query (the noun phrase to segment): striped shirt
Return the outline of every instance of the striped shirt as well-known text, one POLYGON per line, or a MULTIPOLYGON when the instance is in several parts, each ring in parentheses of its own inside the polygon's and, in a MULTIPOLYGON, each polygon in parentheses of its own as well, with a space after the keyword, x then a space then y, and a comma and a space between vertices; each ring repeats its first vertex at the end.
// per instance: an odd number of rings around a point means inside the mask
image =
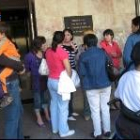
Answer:
POLYGON ((78 48, 76 44, 75 45, 76 50, 75 50, 70 46, 63 45, 62 48, 68 53, 69 57, 70 64, 72 69, 76 69, 76 62, 75 58, 78 51, 78 48))

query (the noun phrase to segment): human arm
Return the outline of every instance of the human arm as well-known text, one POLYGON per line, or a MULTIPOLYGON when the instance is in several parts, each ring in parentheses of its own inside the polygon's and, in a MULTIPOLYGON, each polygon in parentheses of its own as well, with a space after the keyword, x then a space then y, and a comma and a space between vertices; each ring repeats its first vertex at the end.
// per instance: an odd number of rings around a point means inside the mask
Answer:
POLYGON ((68 54, 68 53, 61 48, 60 47, 57 51, 58 54, 60 59, 62 62, 68 75, 71 77, 72 73, 70 63, 68 57, 69 59, 68 54))
POLYGON ((78 65, 78 72, 80 77, 82 77, 86 74, 86 70, 85 65, 84 63, 82 53, 79 58, 78 65))
POLYGON ((119 43, 114 42, 114 49, 115 51, 111 53, 112 57, 115 58, 121 58, 122 57, 122 53, 120 48, 118 44, 119 43))
POLYGON ((18 72, 23 70, 24 68, 22 62, 18 61, 17 61, 10 59, 4 55, 2 55, 4 54, 0 55, 0 66, 7 67, 8 67, 16 71, 18 71, 18 72))
POLYGON ((65 68, 67 73, 69 76, 70 78, 72 74, 72 72, 69 60, 68 59, 64 59, 63 62, 65 68))
POLYGON ((133 46, 133 42, 131 36, 129 36, 125 44, 124 50, 123 53, 123 58, 124 66, 128 66, 131 61, 131 54, 133 46))
POLYGON ((78 46, 76 45, 77 44, 71 41, 71 46, 75 53, 78 53, 78 46))

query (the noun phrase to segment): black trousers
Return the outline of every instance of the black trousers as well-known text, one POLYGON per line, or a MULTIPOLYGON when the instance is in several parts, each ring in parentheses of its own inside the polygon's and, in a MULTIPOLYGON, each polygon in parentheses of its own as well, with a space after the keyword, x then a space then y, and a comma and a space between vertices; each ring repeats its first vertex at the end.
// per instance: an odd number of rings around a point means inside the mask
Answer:
POLYGON ((69 117, 72 116, 73 110, 73 94, 75 93, 71 93, 71 98, 69 104, 69 117))

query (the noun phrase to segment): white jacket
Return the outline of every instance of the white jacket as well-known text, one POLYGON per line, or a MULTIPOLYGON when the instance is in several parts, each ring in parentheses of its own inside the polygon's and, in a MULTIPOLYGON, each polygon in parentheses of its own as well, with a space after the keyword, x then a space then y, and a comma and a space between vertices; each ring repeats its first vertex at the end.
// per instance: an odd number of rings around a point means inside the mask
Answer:
POLYGON ((66 101, 64 100, 70 100, 71 96, 70 94, 71 92, 75 92, 76 90, 76 89, 72 80, 68 75, 66 71, 62 71, 60 75, 59 81, 58 84, 58 95, 59 93, 62 97, 62 100, 66 101))

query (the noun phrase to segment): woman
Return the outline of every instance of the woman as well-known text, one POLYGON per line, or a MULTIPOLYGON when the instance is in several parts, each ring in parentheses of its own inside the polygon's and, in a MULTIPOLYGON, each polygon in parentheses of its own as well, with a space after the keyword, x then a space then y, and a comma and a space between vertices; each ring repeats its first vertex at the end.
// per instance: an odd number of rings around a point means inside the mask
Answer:
POLYGON ((130 24, 132 24, 131 29, 132 27, 132 34, 128 37, 124 48, 123 55, 123 60, 125 68, 131 67, 130 68, 130 69, 134 69, 134 65, 131 65, 132 60, 131 59, 131 54, 133 47, 136 43, 140 41, 140 16, 138 16, 132 19, 132 23, 130 24))
MULTIPOLYGON (((122 53, 120 48, 117 42, 113 40, 114 36, 114 34, 113 30, 109 29, 106 29, 103 33, 104 38, 100 43, 100 47, 105 50, 105 51, 110 57, 112 61, 116 71, 116 74, 120 75, 118 74, 121 73, 121 65, 120 61, 122 56, 122 53)), ((112 90, 111 99, 115 98, 114 97, 114 93, 113 95, 114 92, 113 89, 116 88, 117 84, 117 81, 115 81, 112 85, 112 90)), ((113 105, 115 106, 111 105, 111 108, 109 109, 114 110, 118 109, 116 104, 113 105)))
POLYGON ((92 136, 95 138, 102 138, 102 132, 101 121, 103 124, 103 128, 104 136, 110 136, 111 129, 110 128, 110 116, 109 107, 107 104, 110 98, 111 88, 111 83, 109 80, 106 70, 106 61, 107 57, 104 51, 98 47, 97 46, 98 39, 97 38, 94 34, 86 34, 88 35, 84 36, 84 43, 87 47, 87 50, 83 53, 80 56, 79 61, 79 65, 78 70, 79 68, 79 74, 81 78, 82 86, 82 87, 86 92, 87 97, 89 104, 91 112, 91 117, 93 121, 94 130, 92 136))
POLYGON ((67 52, 62 49, 62 42, 64 39, 64 35, 62 31, 56 31, 54 34, 52 44, 52 48, 48 49, 46 53, 46 58, 49 70, 48 85, 49 90, 51 95, 51 101, 50 110, 51 114, 52 130, 54 134, 59 133, 60 137, 64 137, 69 136, 74 134, 76 132, 73 130, 69 130, 68 122, 68 108, 69 100, 64 101, 63 102, 62 97, 59 93, 58 95, 58 84, 60 75, 62 71, 66 70, 67 74, 71 77, 71 69, 69 61, 67 52))
POLYGON ((39 127, 45 127, 45 125, 42 119, 40 111, 43 109, 45 114, 46 120, 48 121, 50 120, 48 110, 47 100, 46 96, 48 96, 45 94, 47 89, 46 83, 47 81, 47 77, 45 76, 41 76, 38 72, 39 67, 42 59, 43 58, 43 54, 41 50, 41 46, 42 48, 46 43, 46 39, 42 36, 38 36, 33 40, 32 44, 32 48, 31 52, 28 53, 25 57, 25 65, 27 72, 29 72, 31 75, 31 83, 34 96, 34 106, 35 114, 37 119, 37 123, 39 127))
POLYGON ((119 70, 121 68, 120 61, 122 54, 121 50, 118 44, 118 43, 113 40, 114 36, 114 34, 113 30, 109 29, 106 29, 103 33, 104 38, 100 43, 100 47, 103 48, 110 57, 112 60, 115 68, 117 68, 119 70))
MULTIPOLYGON (((140 110, 140 73, 140 42, 136 43, 132 50, 131 59, 134 63, 135 67, 135 69, 128 72, 123 75, 120 80, 117 88, 115 93, 115 97, 119 98, 125 106, 126 107, 131 111, 134 112, 136 112, 140 110)), ((123 115, 123 113, 120 113, 120 114, 116 122, 116 126, 117 134, 118 137, 124 139, 139 139, 140 137, 140 123, 136 122, 137 121, 129 118, 131 115, 128 114, 128 116, 123 115)), ((122 112, 124 111, 120 111, 122 112)))
MULTIPOLYGON (((76 63, 75 56, 76 58, 77 48, 78 50, 77 46, 73 41, 73 34, 72 30, 68 29, 64 29, 63 32, 65 36, 64 40, 63 41, 63 49, 69 54, 69 58, 70 64, 72 69, 76 69, 76 63)), ((73 92, 71 95, 71 99, 69 103, 69 120, 75 121, 76 119, 72 116, 78 116, 78 114, 73 111, 73 92)))

